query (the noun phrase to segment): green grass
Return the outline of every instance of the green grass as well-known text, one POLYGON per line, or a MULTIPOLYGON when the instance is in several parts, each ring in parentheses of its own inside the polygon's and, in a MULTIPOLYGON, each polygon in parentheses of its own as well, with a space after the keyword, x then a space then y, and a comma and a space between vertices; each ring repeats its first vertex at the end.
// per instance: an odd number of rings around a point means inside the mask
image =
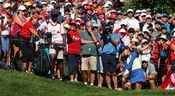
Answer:
POLYGON ((119 92, 105 88, 100 88, 85 86, 83 84, 79 83, 71 83, 67 81, 62 81, 52 80, 37 76, 36 75, 28 74, 20 72, 13 72, 2 70, 0 70, 0 96, 175 96, 175 95, 174 91, 162 92, 164 91, 156 90, 144 90, 140 92, 130 91, 125 91, 119 92))

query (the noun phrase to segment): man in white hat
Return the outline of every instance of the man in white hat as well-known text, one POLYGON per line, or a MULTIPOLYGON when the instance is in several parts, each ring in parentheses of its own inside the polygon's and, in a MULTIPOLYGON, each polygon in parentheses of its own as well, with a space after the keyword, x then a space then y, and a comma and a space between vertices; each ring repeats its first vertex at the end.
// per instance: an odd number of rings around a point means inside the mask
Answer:
POLYGON ((125 19, 124 20, 126 23, 127 21, 128 29, 130 28, 134 28, 136 30, 140 30, 140 27, 139 22, 134 16, 134 10, 132 9, 128 9, 127 12, 128 17, 125 19))
POLYGON ((143 27, 142 32, 148 31, 146 32, 152 33, 150 32, 154 31, 149 29, 154 28, 154 23, 152 23, 152 16, 150 15, 146 15, 146 21, 143 27))

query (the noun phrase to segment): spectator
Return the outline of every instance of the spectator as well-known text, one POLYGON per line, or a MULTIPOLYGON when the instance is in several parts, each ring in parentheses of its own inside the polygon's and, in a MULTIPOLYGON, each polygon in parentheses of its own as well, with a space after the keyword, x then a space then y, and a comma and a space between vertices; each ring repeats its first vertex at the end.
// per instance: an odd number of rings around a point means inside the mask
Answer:
POLYGON ((86 24, 86 28, 87 29, 83 30, 84 31, 80 33, 82 43, 81 50, 81 56, 82 56, 81 60, 82 64, 81 62, 81 68, 83 76, 83 81, 85 85, 87 85, 89 81, 90 83, 90 85, 94 85, 95 79, 95 74, 97 67, 96 69, 97 60, 97 56, 96 58, 97 54, 96 45, 95 46, 96 42, 96 41, 92 32, 92 22, 90 21, 89 20, 86 24))
POLYGON ((147 86, 149 84, 151 89, 155 89, 156 87, 156 79, 157 73, 155 69, 155 66, 148 61, 146 60, 142 60, 142 62, 143 66, 142 64, 145 75, 145 80, 147 81, 146 84, 147 86))
POLYGON ((140 30, 139 23, 139 21, 133 17, 134 13, 134 10, 132 9, 128 9, 127 12, 127 16, 128 16, 125 20, 124 18, 125 23, 126 21, 127 23, 128 28, 134 28, 136 30, 140 30))
POLYGON ((39 36, 36 31, 36 27, 35 29, 34 24, 36 24, 37 20, 37 16, 35 16, 37 15, 33 16, 30 20, 25 23, 24 24, 22 28, 20 33, 19 34, 22 40, 21 45, 20 45, 22 50, 23 62, 23 67, 24 71, 26 71, 28 73, 32 73, 32 66, 33 50, 32 43, 30 42, 32 35, 37 36, 39 36))
POLYGON ((76 21, 72 21, 71 23, 71 27, 67 34, 68 34, 68 59, 69 73, 70 81, 73 82, 73 81, 77 82, 78 78, 78 70, 79 66, 78 68, 80 61, 79 62, 80 58, 80 43, 81 45, 80 33, 78 27, 82 26, 77 24, 76 25, 76 21))

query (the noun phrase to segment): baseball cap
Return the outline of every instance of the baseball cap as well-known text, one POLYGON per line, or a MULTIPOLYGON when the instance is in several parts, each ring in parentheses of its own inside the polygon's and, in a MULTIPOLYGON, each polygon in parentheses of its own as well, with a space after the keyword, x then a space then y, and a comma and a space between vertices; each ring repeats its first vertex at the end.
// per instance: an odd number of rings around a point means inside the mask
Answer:
POLYGON ((18 11, 22 11, 26 10, 26 7, 23 5, 21 5, 18 7, 18 11))
POLYGON ((134 10, 133 9, 129 9, 128 8, 127 13, 131 12, 134 13, 134 10))

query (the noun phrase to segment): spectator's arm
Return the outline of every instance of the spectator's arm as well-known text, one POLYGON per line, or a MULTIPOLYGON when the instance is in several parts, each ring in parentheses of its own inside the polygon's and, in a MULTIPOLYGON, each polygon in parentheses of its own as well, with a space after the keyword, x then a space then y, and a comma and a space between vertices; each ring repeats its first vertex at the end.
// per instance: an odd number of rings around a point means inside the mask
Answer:
POLYGON ((35 29, 31 28, 29 29, 32 34, 38 37, 39 37, 39 36, 35 29))
POLYGON ((18 18, 20 17, 15 16, 14 18, 14 22, 21 26, 21 28, 24 24, 24 22, 23 22, 18 18))
POLYGON ((96 42, 94 41, 92 41, 81 39, 81 43, 84 44, 92 44, 96 42))

